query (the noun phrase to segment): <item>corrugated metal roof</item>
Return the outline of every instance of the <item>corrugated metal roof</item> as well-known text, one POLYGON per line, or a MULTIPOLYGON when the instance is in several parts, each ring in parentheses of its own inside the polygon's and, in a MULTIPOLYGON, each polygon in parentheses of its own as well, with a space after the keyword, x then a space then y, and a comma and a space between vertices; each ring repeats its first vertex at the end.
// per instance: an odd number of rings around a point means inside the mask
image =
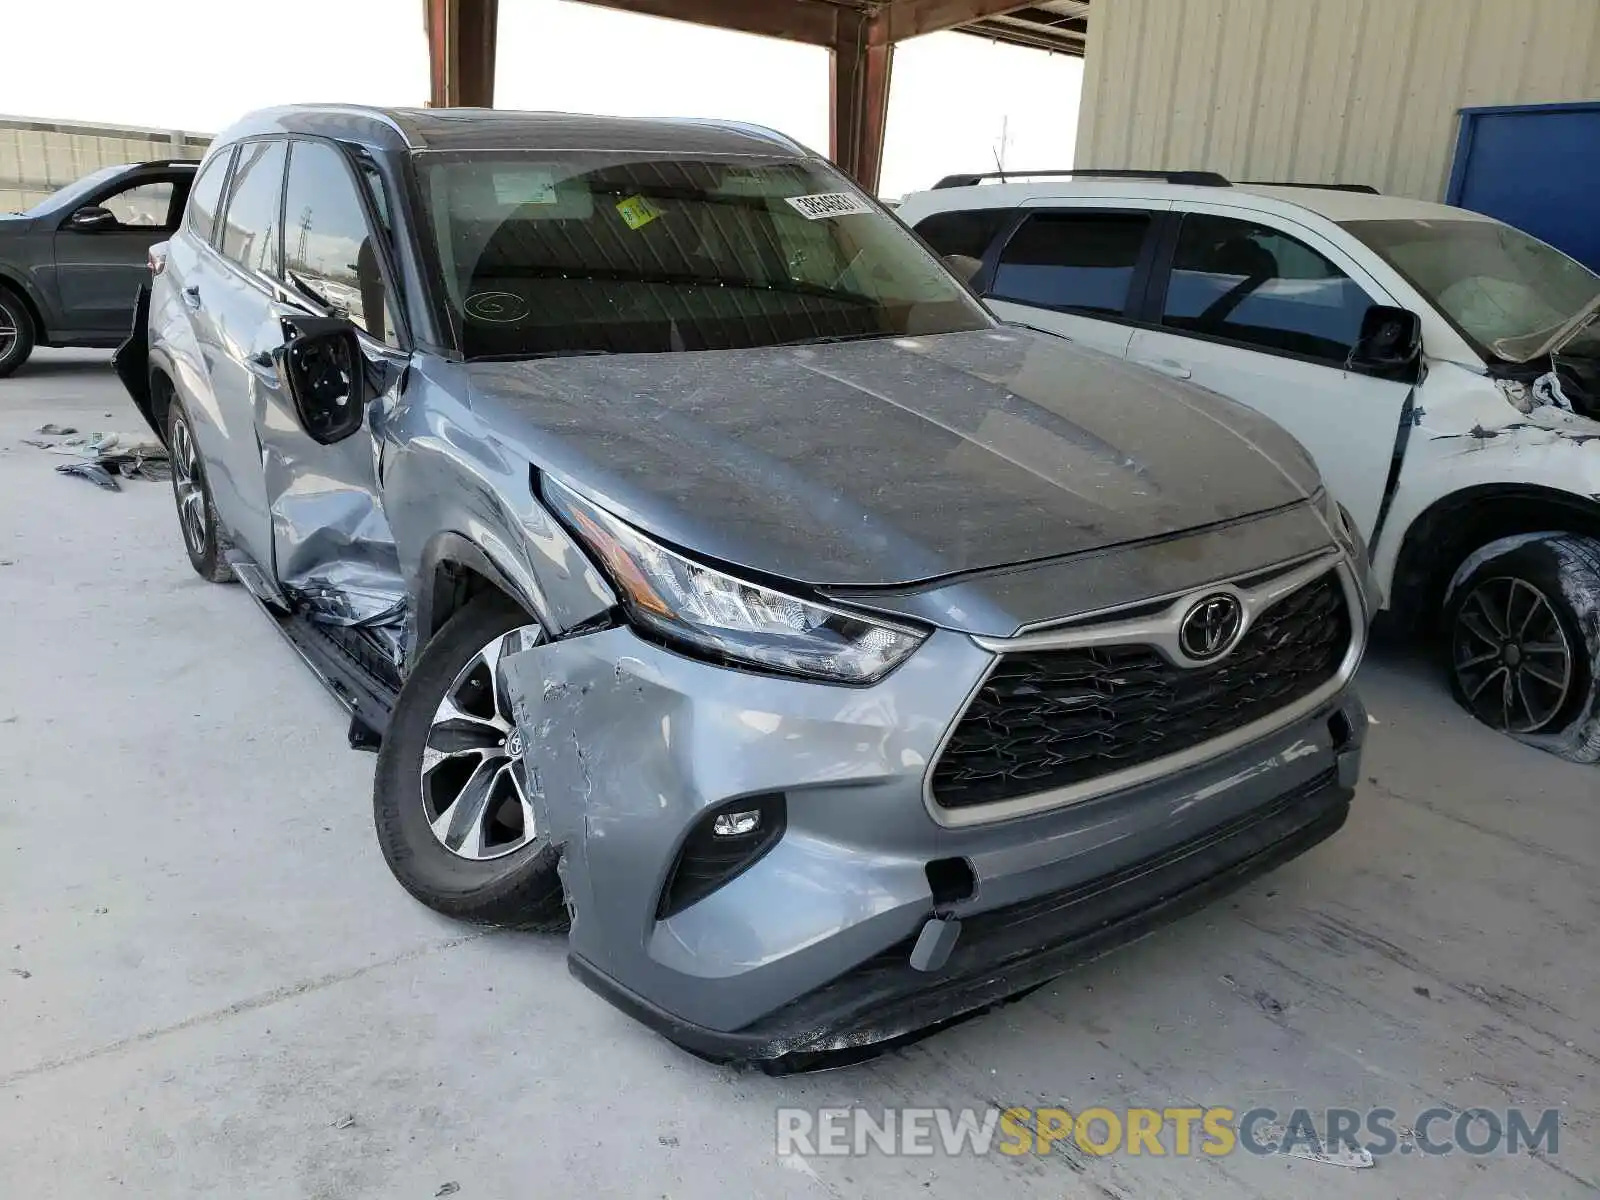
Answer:
POLYGON ((962 26, 959 31, 1004 42, 1082 57, 1088 36, 1089 0, 1040 0, 1040 2, 962 26))

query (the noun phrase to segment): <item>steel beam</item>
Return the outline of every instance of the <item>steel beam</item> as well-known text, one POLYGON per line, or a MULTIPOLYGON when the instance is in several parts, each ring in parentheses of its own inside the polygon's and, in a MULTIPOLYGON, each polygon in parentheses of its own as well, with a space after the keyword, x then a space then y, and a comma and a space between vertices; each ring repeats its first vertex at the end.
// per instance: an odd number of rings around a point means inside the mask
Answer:
POLYGON ((894 46, 888 36, 888 19, 881 13, 871 15, 841 10, 838 16, 839 32, 830 49, 830 158, 869 192, 875 192, 880 176, 894 46))
POLYGON ((836 18, 841 9, 827 0, 582 0, 594 6, 816 45, 830 46, 837 35, 836 18))
POLYGON ((424 0, 430 59, 430 105, 434 107, 493 107, 498 15, 498 0, 424 0))

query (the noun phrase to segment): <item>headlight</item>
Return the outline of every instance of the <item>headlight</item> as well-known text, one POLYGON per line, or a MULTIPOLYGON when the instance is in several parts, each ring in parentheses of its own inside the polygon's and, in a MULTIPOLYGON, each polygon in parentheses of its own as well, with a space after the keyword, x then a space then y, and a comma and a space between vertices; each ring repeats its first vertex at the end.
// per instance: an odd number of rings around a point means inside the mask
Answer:
POLYGON ((547 475, 544 494, 584 544, 598 558, 622 596, 630 620, 636 626, 710 654, 785 672, 850 683, 871 683, 889 672, 925 640, 923 633, 800 599, 735 578, 664 548, 547 475))

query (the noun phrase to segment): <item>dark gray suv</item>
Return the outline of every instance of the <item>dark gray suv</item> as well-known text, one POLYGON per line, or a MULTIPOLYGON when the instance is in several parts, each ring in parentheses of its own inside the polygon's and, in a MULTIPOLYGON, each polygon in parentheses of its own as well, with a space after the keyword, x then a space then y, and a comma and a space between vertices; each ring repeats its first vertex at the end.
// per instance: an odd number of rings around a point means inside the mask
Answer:
POLYGON ((185 208, 197 163, 174 160, 105 168, 68 185, 23 214, 0 214, 0 378, 10 374, 26 361, 36 345, 113 347, 126 337, 138 288, 149 281, 148 255, 151 245, 171 237, 185 208))
POLYGON ((191 563, 206 579, 240 581, 350 711, 352 743, 378 749, 374 801, 378 841, 397 879, 428 906, 468 920, 521 924, 570 917, 570 965, 588 984, 692 1050, 716 1058, 813 1065, 981 1010, 1295 855, 1340 827, 1355 785, 1366 718, 1351 688, 1369 623, 1365 557, 1297 443, 1246 409, 1055 338, 996 322, 910 232, 823 160, 775 132, 726 122, 624 120, 500 112, 297 107, 251 115, 216 141, 116 364, 137 403, 172 450, 178 520, 191 563))

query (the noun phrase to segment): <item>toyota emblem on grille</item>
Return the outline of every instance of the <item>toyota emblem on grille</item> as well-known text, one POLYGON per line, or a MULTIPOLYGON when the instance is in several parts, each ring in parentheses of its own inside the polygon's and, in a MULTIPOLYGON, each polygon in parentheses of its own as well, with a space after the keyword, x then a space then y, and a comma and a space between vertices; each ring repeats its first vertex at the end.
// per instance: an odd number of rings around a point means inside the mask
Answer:
POLYGON ((1191 659, 1205 661, 1219 657, 1232 647, 1240 632, 1243 622, 1243 609, 1237 597, 1227 593, 1218 593, 1203 598, 1193 605, 1184 616, 1179 626, 1178 637, 1180 647, 1191 659))

